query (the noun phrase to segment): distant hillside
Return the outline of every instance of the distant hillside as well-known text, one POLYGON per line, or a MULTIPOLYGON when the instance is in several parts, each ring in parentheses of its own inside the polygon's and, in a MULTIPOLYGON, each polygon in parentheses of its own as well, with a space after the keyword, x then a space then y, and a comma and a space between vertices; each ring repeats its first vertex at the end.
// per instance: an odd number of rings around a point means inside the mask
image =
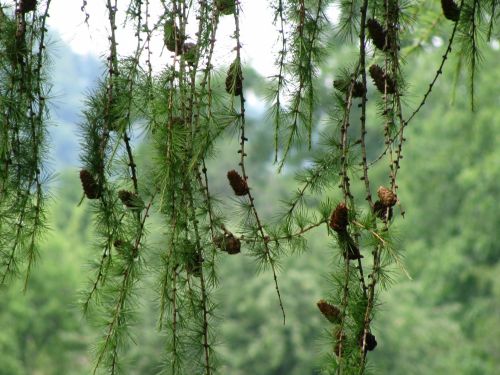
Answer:
POLYGON ((93 86, 102 69, 102 63, 93 56, 75 54, 71 49, 57 34, 53 33, 51 37, 52 42, 49 47, 49 51, 53 66, 50 68, 52 88, 52 99, 50 103, 51 123, 49 130, 51 139, 50 155, 54 170, 76 165, 78 161, 78 131, 77 126, 85 95, 93 86))

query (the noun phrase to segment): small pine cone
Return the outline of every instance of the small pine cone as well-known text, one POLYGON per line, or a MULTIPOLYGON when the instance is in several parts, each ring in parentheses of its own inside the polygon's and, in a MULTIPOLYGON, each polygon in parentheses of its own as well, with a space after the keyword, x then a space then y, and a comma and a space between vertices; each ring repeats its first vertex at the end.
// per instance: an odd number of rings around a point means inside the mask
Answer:
POLYGON ((138 195, 134 193, 129 191, 123 190, 118 191, 118 196, 122 203, 128 208, 136 209, 140 209, 143 208, 144 204, 141 198, 137 196, 138 195))
POLYGON ((393 211, 392 207, 387 207, 382 204, 378 199, 374 204, 373 211, 374 214, 379 218, 383 220, 391 220, 393 215, 393 211))
POLYGON ((235 10, 235 0, 216 0, 216 6, 220 13, 224 15, 229 15, 234 14, 235 10))
POLYGON ((166 47, 169 51, 177 53, 178 55, 183 53, 184 39, 181 35, 179 29, 173 20, 167 20, 164 26, 164 42, 166 47))
POLYGON ((21 0, 21 1, 19 5, 19 11, 24 14, 28 12, 33 11, 36 9, 37 4, 37 0, 21 0))
POLYGON ((363 256, 360 252, 359 248, 355 243, 353 239, 349 236, 349 238, 347 242, 347 256, 348 260, 357 260, 363 258, 363 256))
POLYGON ((363 97, 366 93, 366 88, 361 81, 356 81, 354 84, 353 88, 352 95, 354 98, 359 98, 363 97))
MULTIPOLYGON (((372 333, 368 332, 366 334, 366 343, 365 347, 366 351, 372 351, 376 348, 377 344, 376 338, 375 337, 372 333)), ((363 345, 363 333, 362 331, 359 337, 359 344, 362 349, 363 345)))
POLYGON ((236 170, 232 170, 227 173, 227 177, 232 188, 236 196, 243 196, 247 194, 248 194, 249 190, 247 183, 239 174, 236 170))
MULTIPOLYGON (((353 87, 352 93, 352 97, 357 98, 363 97, 366 92, 366 89, 362 82, 358 81, 355 81, 353 87)), ((343 80, 339 79, 340 80, 335 80, 333 84, 334 88, 346 94, 349 89, 350 83, 351 82, 347 80, 343 80)))
POLYGON ((384 94, 385 92, 388 94, 394 94, 396 91, 396 84, 394 80, 384 72, 382 68, 375 64, 369 67, 369 71, 370 75, 374 82, 374 83, 380 93, 384 94))
POLYGON ((233 255, 241 252, 241 241, 236 237, 232 234, 226 234, 228 235, 221 236, 214 238, 214 243, 217 247, 223 251, 225 251, 229 254, 233 255))
POLYGON ((322 314, 332 323, 340 323, 340 319, 341 311, 335 306, 322 299, 321 300, 317 302, 317 305, 322 314))
POLYGON ((348 209, 345 203, 339 203, 334 210, 331 215, 330 220, 330 227, 338 233, 345 232, 348 224, 348 209))
POLYGON ((449 20, 456 22, 459 20, 460 12, 460 10, 457 4, 452 0, 441 0, 441 3, 444 16, 449 20))
POLYGON ((354 241, 347 231, 338 233, 338 237, 341 248, 344 249, 343 256, 350 260, 355 260, 363 258, 363 256, 360 252, 359 248, 354 241))
POLYGON ((229 254, 233 255, 241 252, 241 244, 240 240, 231 234, 231 235, 225 237, 225 249, 228 253, 229 254))
POLYGON ((84 169, 80 171, 80 179, 82 184, 83 190, 85 194, 88 199, 96 199, 100 198, 100 194, 99 187, 95 179, 91 173, 87 170, 84 169))
POLYGON ((367 22, 367 27, 371 38, 374 45, 380 50, 385 51, 389 48, 389 40, 386 44, 387 33, 384 29, 379 22, 374 19, 369 19, 367 22))
POLYGON ((382 205, 386 207, 391 207, 395 205, 397 201, 397 198, 395 194, 390 190, 382 186, 381 185, 377 191, 377 194, 382 205))
POLYGON ((243 76, 242 78, 241 66, 234 61, 230 66, 228 70, 226 79, 225 84, 227 93, 237 96, 241 95, 243 86, 242 87, 243 76))

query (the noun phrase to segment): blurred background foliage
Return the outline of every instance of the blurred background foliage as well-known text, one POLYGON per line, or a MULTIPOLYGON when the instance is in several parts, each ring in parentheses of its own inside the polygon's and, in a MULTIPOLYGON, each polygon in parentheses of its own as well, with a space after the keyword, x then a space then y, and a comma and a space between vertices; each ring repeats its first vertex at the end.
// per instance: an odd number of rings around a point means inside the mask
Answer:
MULTIPOLYGON (((477 78, 477 109, 471 113, 465 83, 454 84, 453 60, 446 68, 427 105, 407 130, 407 142, 399 182, 399 195, 406 214, 404 218, 398 215, 396 224, 412 281, 395 273, 395 284, 380 298, 383 302, 373 327, 379 346, 369 357, 372 367, 381 374, 498 374, 500 363, 500 251, 499 243, 500 211, 497 206, 500 195, 500 122, 498 86, 500 71, 498 48, 486 46, 481 71, 477 78)), ((100 329, 85 320, 77 306, 79 292, 86 284, 88 273, 85 264, 98 256, 90 245, 92 238, 90 215, 84 204, 78 207, 81 191, 76 164, 77 151, 74 131, 84 92, 99 74, 100 64, 91 58, 74 55, 62 42, 56 42, 53 75, 56 97, 53 113, 54 169, 61 172, 52 187, 53 198, 50 210, 52 230, 46 235, 39 264, 33 274, 29 289, 23 295, 21 282, 0 291, 0 375, 77 375, 90 373, 92 344, 100 329), (78 80, 68 80, 67 76, 77 76, 78 80)), ((307 251, 284 258, 281 265, 280 279, 287 315, 287 324, 283 327, 270 274, 258 272, 251 258, 244 254, 223 257, 219 270, 221 283, 216 295, 219 306, 219 353, 222 375, 304 375, 317 373, 324 324, 315 304, 328 290, 327 278, 331 257, 326 231, 318 229, 309 239, 307 251)), ((254 72, 247 72, 245 83, 255 100, 249 102, 249 171, 259 206, 270 220, 279 208, 278 202, 292 192, 295 186, 293 161, 284 173, 276 177, 272 163, 273 127, 265 117, 263 80, 254 72)), ((158 334, 155 307, 157 302, 152 286, 143 286, 134 334, 135 345, 131 345, 127 357, 131 374, 155 374, 162 358, 162 337, 158 334)), ((427 43, 405 68, 410 86, 407 101, 415 106, 439 64, 442 49, 427 43)), ((320 128, 327 126, 328 107, 331 103, 331 83, 340 68, 353 54, 344 46, 327 55, 318 83, 321 113, 317 113, 320 128)), ((220 197, 230 197, 225 175, 235 164, 236 143, 233 134, 229 133, 218 145, 218 156, 211 161, 211 190, 220 197)), ((371 159, 381 152, 383 146, 369 143, 371 159)), ((161 228, 152 224, 153 241, 161 241, 161 228)), ((149 161, 147 140, 143 140, 142 164, 149 161)), ((386 178, 382 167, 373 171, 374 180, 386 178)), ((372 134, 383 130, 380 124, 368 124, 372 134)), ((305 151, 296 150, 296 160, 302 160, 305 151)), ((228 217, 233 216, 231 202, 227 200, 228 217)), ((370 100, 371 110, 375 111, 375 100, 370 100)))

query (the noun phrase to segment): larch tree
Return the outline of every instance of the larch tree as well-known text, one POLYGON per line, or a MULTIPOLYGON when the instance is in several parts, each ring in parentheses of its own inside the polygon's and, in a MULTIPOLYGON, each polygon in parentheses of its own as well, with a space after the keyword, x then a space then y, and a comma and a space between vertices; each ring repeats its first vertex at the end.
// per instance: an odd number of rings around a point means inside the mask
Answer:
MULTIPOLYGON (((247 167, 247 142, 245 72, 242 50, 240 20, 250 3, 231 0, 106 0, 109 51, 103 62, 107 67, 95 90, 88 94, 80 125, 82 199, 90 200, 96 236, 94 245, 95 263, 91 283, 82 298, 83 312, 101 320, 104 330, 95 350, 94 373, 124 374, 121 355, 129 340, 128 329, 133 322, 137 290, 145 276, 146 267, 157 271, 158 327, 166 336, 163 374, 218 374, 217 335, 213 322, 218 309, 212 295, 219 283, 217 264, 221 257, 247 253, 264 269, 276 292, 276 311, 286 324, 286 299, 279 287, 280 258, 307 249, 306 233, 327 229, 332 245, 331 291, 317 305, 328 333, 327 357, 322 360, 324 374, 366 374, 368 355, 378 344, 371 327, 377 311, 379 291, 390 284, 393 269, 406 272, 391 226, 404 211, 398 197, 398 172, 402 164, 406 129, 431 96, 432 90, 452 54, 459 56, 459 68, 468 71, 471 105, 474 109, 474 78, 485 42, 497 36, 498 0, 442 0, 440 6, 435 1, 375 0, 270 0, 276 32, 275 74, 269 78, 268 113, 274 124, 274 161, 277 174, 283 171, 290 157, 303 147, 309 150, 296 177, 302 186, 276 208, 276 220, 267 222, 260 213, 247 167), (410 107, 405 101, 408 85, 402 67, 408 61, 401 48, 429 41, 437 25, 446 23, 448 38, 434 76, 418 104, 410 107), (331 92, 328 126, 321 133, 317 93, 319 66, 327 48, 327 36, 334 34, 358 52, 337 74, 331 92), (233 170, 216 172, 232 189, 239 206, 239 216, 226 216, 211 191, 206 159, 216 157, 215 148, 221 136, 230 132, 238 147, 233 170), (226 67, 214 65, 220 19, 231 18, 234 28, 231 61, 226 67), (383 131, 376 135, 385 146, 379 157, 367 158, 367 123, 379 123, 383 131), (141 170, 136 159, 139 128, 154 146, 154 157, 141 170), (117 41, 124 28, 118 20, 124 19, 127 28, 135 30, 135 52, 124 55, 117 41), (159 245, 147 241, 151 215, 159 218, 167 240, 159 245), (161 69, 152 69, 153 39, 160 38, 168 54, 161 69), (386 181, 375 185, 369 174, 375 165, 386 165, 386 181), (368 94, 377 101, 378 112, 367 111, 368 94), (339 20, 335 24, 326 15, 335 6, 339 20), (353 184, 363 184, 362 194, 354 195, 353 184), (161 14, 152 14, 151 7, 160 4, 161 14), (158 257, 147 256, 155 246, 158 257), (307 203, 314 199, 321 203, 312 207, 307 203)), ((49 194, 46 185, 51 176, 45 162, 51 81, 46 21, 50 13, 51 0, 15 0, 0 7, 0 278, 2 286, 21 274, 27 287, 37 257, 39 240, 47 230, 45 208, 49 194)), ((82 18, 88 21, 87 1, 82 1, 82 18)))

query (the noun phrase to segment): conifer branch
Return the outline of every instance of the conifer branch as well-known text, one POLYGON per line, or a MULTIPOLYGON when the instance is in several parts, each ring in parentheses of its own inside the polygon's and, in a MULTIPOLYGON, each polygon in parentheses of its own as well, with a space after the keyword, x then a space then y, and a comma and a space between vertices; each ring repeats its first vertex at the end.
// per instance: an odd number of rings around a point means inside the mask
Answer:
POLYGON ((277 61, 278 69, 277 82, 274 94, 275 98, 275 102, 273 110, 275 127, 274 132, 274 142, 275 152, 274 162, 278 163, 279 137, 282 114, 282 106, 281 93, 285 84, 285 61, 287 53, 287 42, 285 34, 284 5, 283 0, 279 0, 277 8, 275 11, 274 23, 276 24, 278 17, 280 22, 279 31, 279 38, 281 41, 281 48, 278 53, 279 57, 277 61))
POLYGON ((361 100, 361 113, 360 122, 361 126, 360 129, 361 133, 360 135, 362 155, 363 177, 366 193, 366 199, 371 207, 373 207, 373 203, 371 193, 368 172, 369 168, 367 162, 366 139, 367 132, 366 127, 366 114, 367 96, 366 59, 366 25, 368 1, 364 0, 361 9, 360 27, 359 42, 360 46, 359 55, 359 66, 362 80, 363 94, 361 100))
MULTIPOLYGON (((405 128, 408 124, 416 115, 422 108, 425 105, 426 101, 439 77, 442 74, 444 66, 448 58, 448 56, 452 50, 452 46, 457 30, 458 25, 460 20, 457 20, 454 25, 451 35, 449 39, 447 47, 443 56, 439 67, 434 77, 429 85, 428 89, 424 95, 423 98, 417 108, 416 108, 405 122, 404 124, 405 128)), ((461 10, 463 6, 464 0, 461 1, 460 10, 461 10)))
MULTIPOLYGON (((257 229, 260 234, 264 249, 266 262, 270 265, 273 275, 275 287, 279 302, 280 307, 283 317, 283 322, 285 325, 286 319, 285 312, 282 300, 277 277, 275 261, 271 253, 266 235, 259 215, 256 208, 253 195, 249 188, 247 193, 251 210, 256 221, 257 229)), ((248 181, 248 176, 246 172, 245 163, 245 143, 247 139, 245 135, 245 102, 243 88, 242 88, 240 96, 240 150, 238 151, 240 154, 240 167, 244 181, 248 181)), ((236 60, 239 68, 241 71, 241 58, 240 51, 241 47, 240 38, 239 15, 239 5, 238 3, 234 14, 235 24, 236 52, 237 55, 236 60)))
POLYGON ((42 190, 41 171, 41 159, 40 150, 43 146, 43 122, 46 108, 45 105, 46 100, 44 95, 42 81, 42 71, 45 61, 44 57, 45 51, 46 22, 51 2, 51 0, 47 0, 44 13, 41 17, 40 32, 40 38, 36 58, 35 79, 35 85, 34 92, 37 96, 37 108, 33 108, 35 103, 31 102, 30 115, 32 119, 32 127, 33 149, 34 163, 36 167, 34 181, 36 191, 35 196, 35 215, 33 219, 33 231, 32 229, 30 244, 28 248, 28 262, 24 285, 24 291, 28 290, 27 289, 31 268, 36 256, 36 242, 41 233, 41 229, 47 229, 42 226, 45 219, 43 212, 44 195, 42 190))

